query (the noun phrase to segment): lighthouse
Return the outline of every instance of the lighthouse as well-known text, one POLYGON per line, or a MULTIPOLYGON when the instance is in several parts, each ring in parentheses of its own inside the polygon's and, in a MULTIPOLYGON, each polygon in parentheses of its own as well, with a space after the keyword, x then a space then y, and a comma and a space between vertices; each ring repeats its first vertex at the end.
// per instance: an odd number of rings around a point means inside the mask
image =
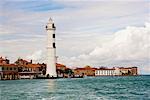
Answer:
POLYGON ((50 18, 46 26, 47 36, 47 64, 46 75, 48 75, 50 77, 57 77, 56 70, 56 51, 55 36, 55 32, 56 28, 52 19, 50 18))

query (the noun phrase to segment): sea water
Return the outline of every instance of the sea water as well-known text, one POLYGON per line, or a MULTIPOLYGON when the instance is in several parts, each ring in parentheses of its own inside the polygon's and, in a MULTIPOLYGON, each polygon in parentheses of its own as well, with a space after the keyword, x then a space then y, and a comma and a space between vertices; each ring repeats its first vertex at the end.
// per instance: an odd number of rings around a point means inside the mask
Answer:
POLYGON ((110 76, 106 77, 93 77, 79 78, 75 78, 53 79, 43 79, 23 80, 14 80, 0 81, 0 100, 150 100, 150 76, 131 76, 117 77, 110 76))

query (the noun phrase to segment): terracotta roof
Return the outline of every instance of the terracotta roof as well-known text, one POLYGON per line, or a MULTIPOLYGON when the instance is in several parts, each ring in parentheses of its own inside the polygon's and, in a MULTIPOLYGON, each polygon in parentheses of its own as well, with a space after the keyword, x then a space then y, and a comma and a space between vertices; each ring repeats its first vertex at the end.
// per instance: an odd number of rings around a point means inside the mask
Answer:
POLYGON ((5 60, 1 55, 0 60, 5 60))
POLYGON ((28 61, 23 59, 19 59, 15 62, 19 62, 19 61, 28 63, 28 61))
POLYGON ((95 69, 98 70, 115 70, 115 68, 98 68, 100 69, 95 69))
POLYGON ((66 67, 66 66, 62 64, 56 63, 56 67, 66 67))
POLYGON ((27 67, 32 67, 30 68, 42 67, 38 64, 28 64, 24 66, 27 67))
POLYGON ((86 68, 77 68, 73 70, 96 70, 98 68, 93 68, 89 67, 91 68, 87 67, 89 68, 85 67, 86 68))
POLYGON ((127 68, 123 67, 118 68, 121 69, 133 69, 130 67, 125 67, 127 68))
POLYGON ((83 68, 90 69, 92 68, 90 66, 86 66, 83 68))
POLYGON ((37 64, 41 66, 46 66, 46 64, 44 63, 40 64, 37 64))

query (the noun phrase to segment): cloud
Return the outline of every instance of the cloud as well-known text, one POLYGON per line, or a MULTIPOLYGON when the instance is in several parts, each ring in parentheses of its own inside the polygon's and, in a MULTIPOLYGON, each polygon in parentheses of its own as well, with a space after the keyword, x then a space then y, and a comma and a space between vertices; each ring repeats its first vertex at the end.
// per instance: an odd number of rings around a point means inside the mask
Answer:
POLYGON ((145 26, 146 27, 137 27, 129 26, 122 30, 115 32, 111 39, 108 41, 103 41, 103 43, 99 46, 98 46, 87 54, 81 54, 77 56, 71 57, 62 57, 62 59, 60 59, 61 62, 69 65, 70 66, 84 66, 87 64, 89 64, 93 66, 98 66, 102 65, 107 66, 136 66, 149 68, 150 66, 142 66, 146 64, 149 65, 150 59, 150 37, 150 23, 146 23, 145 26))
POLYGON ((45 59, 46 57, 45 52, 41 50, 39 50, 35 52, 30 55, 29 54, 26 58, 29 60, 33 60, 35 62, 45 62, 43 61, 47 59, 45 59))
MULTIPOLYGON (((25 59, 27 59, 26 55, 27 57, 27 55, 31 55, 35 52, 41 50, 42 50, 42 53, 46 48, 46 37, 40 36, 35 36, 35 38, 33 34, 33 37, 31 34, 30 37, 24 36, 27 38, 24 38, 20 36, 20 38, 18 39, 12 39, 10 36, 8 40, 2 39, 0 39, 0 55, 5 57, 6 55, 11 61, 12 64, 18 57, 25 59)), ((45 60, 45 57, 41 57, 44 58, 45 60)), ((35 61, 38 62, 38 61, 39 60, 35 61)))
POLYGON ((144 27, 139 27, 141 28, 135 27, 127 27, 126 29, 116 32, 113 37, 112 40, 107 43, 104 43, 102 46, 102 47, 95 48, 89 55, 91 56, 95 56, 110 57, 117 60, 128 60, 143 59, 149 57, 148 54, 147 54, 150 49, 150 32, 148 28, 148 26, 144 27))

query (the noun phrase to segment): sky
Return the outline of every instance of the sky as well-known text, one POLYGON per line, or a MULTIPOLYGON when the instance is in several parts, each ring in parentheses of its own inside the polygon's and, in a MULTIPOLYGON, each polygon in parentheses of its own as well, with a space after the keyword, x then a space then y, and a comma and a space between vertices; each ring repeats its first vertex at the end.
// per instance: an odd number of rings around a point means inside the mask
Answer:
POLYGON ((20 58, 26 59, 28 60, 33 59, 33 62, 46 62, 46 40, 47 34, 45 28, 46 23, 51 16, 55 24, 56 28, 56 44, 58 60, 58 63, 62 63, 70 67, 70 68, 81 67, 88 65, 95 67, 105 66, 110 67, 122 66, 126 67, 137 66, 140 74, 150 74, 150 0, 4 0, 0 2, 0 56, 6 57, 13 62, 20 58))

